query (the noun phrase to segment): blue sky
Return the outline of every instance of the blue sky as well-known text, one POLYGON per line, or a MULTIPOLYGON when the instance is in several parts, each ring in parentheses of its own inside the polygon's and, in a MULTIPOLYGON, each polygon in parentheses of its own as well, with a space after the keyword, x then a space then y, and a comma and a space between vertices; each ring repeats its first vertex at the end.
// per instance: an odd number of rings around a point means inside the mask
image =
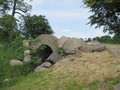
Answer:
MULTIPOLYGON (((89 22, 88 17, 92 14, 89 11, 89 9, 83 8, 82 5, 83 5, 82 0, 34 0, 30 3, 32 6, 31 14, 34 15, 45 15, 46 17, 47 20, 48 18, 49 23, 51 26, 54 32, 54 35, 58 37, 60 37, 64 35, 65 36, 71 37, 84 38, 89 38, 89 37, 93 38, 93 37, 105 35, 102 31, 102 28, 95 29, 94 26, 90 27, 90 25, 85 25, 89 22)), ((27 2, 29 1, 27 0, 26 0, 27 2)))

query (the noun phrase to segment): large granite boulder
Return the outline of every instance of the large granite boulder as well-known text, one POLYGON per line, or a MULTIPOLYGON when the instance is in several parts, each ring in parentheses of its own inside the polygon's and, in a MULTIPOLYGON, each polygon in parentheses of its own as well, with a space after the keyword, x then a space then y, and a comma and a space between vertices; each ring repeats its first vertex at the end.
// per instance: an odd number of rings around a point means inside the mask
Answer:
POLYGON ((85 42, 81 39, 75 38, 71 38, 65 42, 62 47, 65 53, 68 54, 75 54, 78 49, 79 48, 85 45, 85 42))
POLYGON ((53 52, 47 59, 46 61, 48 61, 54 64, 55 63, 61 59, 62 59, 62 56, 56 52, 53 52))
POLYGON ((58 47, 61 48, 62 48, 63 44, 68 40, 69 40, 69 37, 63 36, 60 38, 59 37, 58 43, 58 47))
POLYGON ((18 66, 23 65, 23 62, 19 60, 12 59, 11 61, 10 59, 10 65, 13 66, 18 66))
POLYGON ((100 52, 105 50, 106 46, 107 45, 102 44, 101 45, 97 45, 93 46, 90 48, 90 52, 100 52))

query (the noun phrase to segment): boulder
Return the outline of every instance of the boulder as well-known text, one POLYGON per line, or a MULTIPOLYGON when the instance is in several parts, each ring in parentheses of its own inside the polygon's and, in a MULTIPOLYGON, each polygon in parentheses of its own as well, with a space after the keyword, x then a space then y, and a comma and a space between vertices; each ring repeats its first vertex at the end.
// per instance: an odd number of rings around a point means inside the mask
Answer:
POLYGON ((10 65, 13 66, 18 66, 23 64, 23 62, 22 61, 13 59, 14 60, 10 60, 10 65))
POLYGON ((69 37, 63 36, 60 38, 59 37, 58 43, 58 47, 61 48, 62 48, 63 44, 68 40, 69 40, 69 37))
POLYGON ((23 47, 24 47, 28 48, 30 44, 29 45, 30 41, 31 40, 23 40, 23 47))
POLYGON ((41 66, 47 68, 49 68, 52 64, 49 62, 45 62, 40 65, 41 66))
POLYGON ((36 67, 34 71, 35 72, 39 72, 47 70, 49 68, 51 67, 49 66, 53 65, 49 62, 45 62, 43 63, 39 66, 36 67))
POLYGON ((118 48, 112 48, 107 51, 110 53, 116 55, 120 55, 120 49, 118 48))
POLYGON ((120 90, 120 83, 117 84, 113 86, 113 90, 120 90))
POLYGON ((30 62, 31 60, 31 56, 30 55, 31 51, 29 50, 25 50, 24 53, 24 60, 22 61, 26 62, 30 62))
POLYGON ((90 52, 100 52, 105 50, 106 46, 107 45, 102 44, 101 45, 97 45, 93 46, 90 48, 90 52))
POLYGON ((63 45, 63 47, 62 47, 65 53, 68 54, 75 54, 78 49, 79 48, 85 45, 85 43, 82 39, 74 38, 70 38, 70 39, 66 41, 63 45))
POLYGON ((90 52, 90 48, 93 46, 90 45, 86 45, 78 49, 81 51, 84 52, 90 52))
POLYGON ((49 68, 42 67, 41 65, 37 67, 36 67, 34 71, 35 72, 39 72, 47 70, 49 68))
POLYGON ((62 59, 62 56, 56 52, 53 52, 47 59, 46 61, 48 61, 54 64, 55 63, 61 59, 62 59))

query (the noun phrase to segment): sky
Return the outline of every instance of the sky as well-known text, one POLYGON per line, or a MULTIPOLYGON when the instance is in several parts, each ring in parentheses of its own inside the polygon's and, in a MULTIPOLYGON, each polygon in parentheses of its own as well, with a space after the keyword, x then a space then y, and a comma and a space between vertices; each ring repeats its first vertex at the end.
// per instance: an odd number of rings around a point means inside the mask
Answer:
POLYGON ((84 8, 82 0, 34 0, 31 2, 28 1, 30 0, 24 0, 28 3, 32 5, 32 9, 30 13, 33 15, 42 15, 46 16, 46 18, 49 22, 49 23, 52 28, 54 32, 54 35, 59 38, 59 37, 64 36, 80 38, 93 38, 93 37, 106 35, 108 33, 104 34, 102 28, 99 28, 95 29, 95 26, 92 26, 91 28, 90 24, 86 25, 89 21, 88 17, 92 14, 90 13, 88 8, 84 8))

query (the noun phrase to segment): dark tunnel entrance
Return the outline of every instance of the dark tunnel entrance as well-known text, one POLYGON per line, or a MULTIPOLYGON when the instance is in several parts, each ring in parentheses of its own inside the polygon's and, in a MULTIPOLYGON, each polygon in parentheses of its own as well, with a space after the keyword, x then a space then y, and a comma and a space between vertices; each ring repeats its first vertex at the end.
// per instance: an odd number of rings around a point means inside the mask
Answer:
POLYGON ((46 60, 53 52, 53 50, 51 49, 52 48, 47 45, 44 44, 42 45, 37 49, 36 54, 41 60, 42 63, 46 61, 46 60))

